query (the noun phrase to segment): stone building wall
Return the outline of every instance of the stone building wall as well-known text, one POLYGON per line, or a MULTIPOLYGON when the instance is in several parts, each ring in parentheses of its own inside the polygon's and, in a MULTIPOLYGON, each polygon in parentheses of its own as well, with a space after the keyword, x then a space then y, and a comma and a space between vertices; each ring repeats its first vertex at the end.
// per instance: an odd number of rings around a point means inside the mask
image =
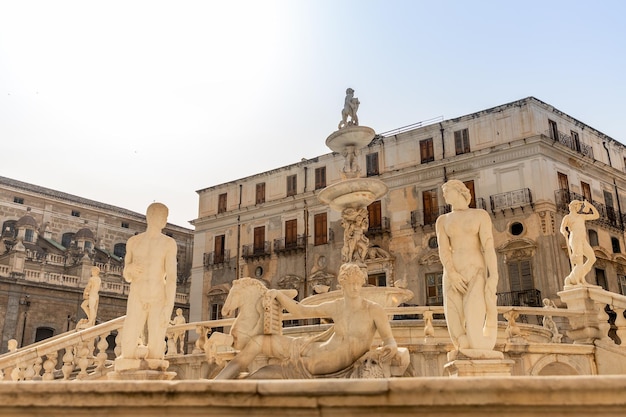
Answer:
MULTIPOLYGON (((626 266, 624 234, 626 203, 625 147, 613 139, 539 100, 531 97, 475 113, 387 136, 379 135, 357 154, 362 176, 367 175, 367 161, 377 154, 379 172, 371 174, 385 183, 390 191, 379 201, 382 224, 374 231, 370 214, 370 245, 388 254, 388 260, 371 259, 367 262, 372 281, 391 285, 398 281, 413 291, 414 297, 408 304, 425 305, 440 302, 440 283, 442 267, 439 261, 434 222, 446 210, 440 186, 449 179, 457 179, 473 185, 476 206, 489 211, 493 224, 500 279, 498 287, 502 300, 527 305, 546 297, 559 304, 557 295, 570 268, 564 239, 558 230, 568 202, 585 194, 604 215, 600 220, 587 223, 587 228, 597 235, 598 242, 594 247, 599 261, 587 280, 616 292, 624 291, 626 266), (430 142, 433 156, 425 159, 421 149, 430 142), (459 139, 468 138, 468 148, 457 151, 459 139), (435 280, 435 286, 428 286, 428 279, 435 280)), ((243 276, 255 276, 274 288, 288 282, 302 294, 310 295, 316 276, 335 276, 341 262, 340 255, 343 239, 340 214, 319 203, 315 183, 315 169, 326 168, 326 185, 339 181, 344 159, 340 154, 332 153, 199 191, 199 218, 193 222, 196 227, 192 285, 204 290, 192 292, 193 320, 209 319, 212 301, 208 294, 212 288, 243 276), (276 251, 275 241, 285 238, 287 221, 296 219, 297 233, 305 235, 306 245, 293 251, 276 251), (215 252, 215 236, 224 236, 224 247, 229 253, 229 268, 222 269, 206 264, 203 255, 215 252), (243 256, 243 248, 254 243, 255 228, 264 228, 263 240, 272 245, 264 256, 243 256), (327 241, 316 245, 315 216, 327 214, 327 241), (265 200, 257 204, 255 192, 259 183, 265 183, 265 200), (296 193, 288 195, 288 177, 296 175, 297 181, 296 193), (220 194, 228 194, 228 204, 223 212, 218 212, 220 194), (323 266, 316 265, 323 258, 323 266)))
MULTIPOLYGON (((145 215, 128 210, 0 176, 0 225, 17 222, 25 216, 32 216, 39 239, 28 246, 25 252, 16 249, 16 239, 5 231, 0 242, 0 352, 6 352, 8 340, 14 338, 25 345, 35 341, 37 329, 47 328, 55 335, 74 328, 79 320, 86 316, 80 306, 83 300, 83 291, 91 274, 91 267, 95 264, 101 268, 102 285, 98 313, 98 322, 107 321, 125 314, 128 285, 121 276, 123 268, 123 258, 114 254, 116 244, 124 245, 130 237, 146 230, 145 215), (74 242, 68 249, 61 246, 64 233, 76 233, 85 228, 93 235, 93 247, 87 253, 74 242), (24 312, 28 318, 24 327, 24 312)), ((187 317, 189 307, 187 299, 193 249, 192 230, 169 223, 163 231, 177 241, 178 276, 177 307, 183 308, 187 317)))

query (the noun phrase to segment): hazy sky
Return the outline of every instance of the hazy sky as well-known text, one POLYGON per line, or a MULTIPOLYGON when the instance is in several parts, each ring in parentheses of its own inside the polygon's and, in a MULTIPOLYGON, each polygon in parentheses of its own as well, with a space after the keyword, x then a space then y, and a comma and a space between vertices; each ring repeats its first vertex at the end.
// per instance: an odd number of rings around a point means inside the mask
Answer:
POLYGON ((149 203, 159 200, 170 207, 170 222, 187 227, 198 211, 198 190, 330 152, 323 142, 337 128, 346 88, 353 87, 360 101, 359 122, 381 132, 440 116, 449 119, 533 95, 625 144, 626 1, 510 1, 382 0, 132 1, 0 0, 0 175, 144 213, 149 203))

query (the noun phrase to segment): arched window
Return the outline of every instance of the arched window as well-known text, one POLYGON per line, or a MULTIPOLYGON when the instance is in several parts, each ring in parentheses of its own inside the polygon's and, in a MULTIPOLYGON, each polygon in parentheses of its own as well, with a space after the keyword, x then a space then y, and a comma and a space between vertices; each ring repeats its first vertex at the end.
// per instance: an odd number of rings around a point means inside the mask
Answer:
POLYGON ((54 334, 54 329, 47 327, 40 327, 36 329, 35 342, 36 342, 52 337, 54 334))
POLYGON ((8 220, 3 223, 2 229, 1 233, 3 238, 15 238, 16 236, 16 227, 15 229, 16 221, 14 220, 8 220))
POLYGON ((115 255, 123 259, 126 253, 126 244, 124 243, 118 243, 114 245, 114 252, 113 250, 114 255, 115 255))
POLYGON ((69 248, 74 238, 75 233, 69 232, 62 234, 62 239, 61 243, 65 248, 69 248))

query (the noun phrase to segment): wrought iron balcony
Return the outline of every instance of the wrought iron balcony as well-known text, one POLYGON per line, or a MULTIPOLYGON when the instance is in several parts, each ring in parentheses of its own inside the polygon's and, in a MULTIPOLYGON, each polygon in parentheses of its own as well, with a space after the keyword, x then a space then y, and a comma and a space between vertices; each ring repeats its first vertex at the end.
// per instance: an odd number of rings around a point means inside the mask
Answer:
POLYGON ((550 137, 552 140, 556 141, 581 154, 584 156, 587 156, 593 159, 594 157, 593 152, 593 148, 589 145, 583 143, 562 132, 558 131, 557 138, 552 130, 548 130, 544 132, 546 136, 550 137))
POLYGON ((221 265, 229 262, 230 258, 230 251, 231 250, 227 249, 222 252, 216 252, 204 253, 203 260, 203 264, 205 268, 209 268, 215 266, 221 265))
MULTIPOLYGON (((620 230, 624 230, 624 226, 626 223, 626 215, 619 213, 615 208, 593 200, 591 202, 598 211, 600 216, 599 219, 592 221, 602 226, 611 227, 620 230)), ((568 206, 571 201, 577 200, 582 201, 588 201, 583 195, 564 189, 555 190, 555 200, 558 210, 564 213, 569 213, 569 208, 568 206)))
POLYGON ((390 224, 390 218, 386 217, 382 217, 380 223, 376 225, 370 225, 366 233, 367 236, 372 236, 381 235, 386 233, 390 233, 391 229, 390 224))
POLYGON ((274 240, 274 253, 283 253, 293 251, 304 250, 306 245, 306 235, 297 235, 295 239, 280 238, 274 240))
POLYGON ((490 196, 491 211, 494 212, 500 210, 522 208, 529 206, 533 207, 532 194, 529 188, 524 188, 518 190, 501 193, 490 196))
POLYGON ((504 306, 516 306, 539 307, 543 305, 540 291, 536 289, 530 289, 528 290, 516 291, 501 293, 497 293, 497 305, 504 306))
POLYGON ((244 259, 269 256, 271 255, 271 242, 265 240, 262 245, 249 244, 242 247, 242 256, 244 259))
POLYGON ((411 224, 415 230, 419 226, 424 227, 422 226, 434 225, 438 217, 443 214, 449 213, 451 209, 450 205, 435 207, 429 210, 416 210, 411 212, 411 224))

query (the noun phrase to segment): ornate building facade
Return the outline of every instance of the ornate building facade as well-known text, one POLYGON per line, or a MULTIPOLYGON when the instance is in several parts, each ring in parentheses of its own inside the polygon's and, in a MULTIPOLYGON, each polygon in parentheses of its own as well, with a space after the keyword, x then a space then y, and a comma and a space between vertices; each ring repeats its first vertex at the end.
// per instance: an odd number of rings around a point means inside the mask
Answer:
MULTIPOLYGON (((434 227, 437 217, 449 210, 443 200, 441 185, 452 178, 463 181, 472 193, 471 206, 486 209, 492 217, 499 270, 498 298, 501 305, 541 306, 543 297, 560 304, 557 294, 570 270, 567 246, 558 228, 571 200, 577 199, 591 201, 600 213, 600 219, 587 223, 588 237, 598 259, 586 281, 626 295, 626 262, 624 236, 626 217, 626 146, 534 97, 524 99, 453 119, 421 124, 379 135, 357 153, 363 176, 376 176, 388 186, 389 193, 369 206, 369 249, 366 258, 370 285, 404 287, 413 291, 412 305, 440 305, 442 301, 442 266, 439 260, 437 239, 434 227)), ((300 299, 334 287, 343 244, 340 214, 319 202, 317 196, 324 187, 340 180, 345 157, 337 153, 330 153, 270 171, 199 190, 199 217, 193 221, 195 228, 191 291, 191 321, 217 319, 232 280, 246 276, 256 277, 272 288, 296 288, 300 299)))
MULTIPOLYGON (((0 352, 6 352, 8 340, 15 339, 22 346, 71 330, 85 314, 81 306, 84 291, 94 266, 100 267, 101 284, 97 323, 107 321, 126 314, 126 300, 129 288, 122 275, 126 241, 132 236, 146 230, 146 216, 132 211, 0 176, 0 222, 2 226, 0 252, 0 321, 1 340, 0 352)), ((178 242, 178 286, 176 304, 188 314, 188 295, 193 239, 192 230, 169 223, 163 231, 178 242)))

